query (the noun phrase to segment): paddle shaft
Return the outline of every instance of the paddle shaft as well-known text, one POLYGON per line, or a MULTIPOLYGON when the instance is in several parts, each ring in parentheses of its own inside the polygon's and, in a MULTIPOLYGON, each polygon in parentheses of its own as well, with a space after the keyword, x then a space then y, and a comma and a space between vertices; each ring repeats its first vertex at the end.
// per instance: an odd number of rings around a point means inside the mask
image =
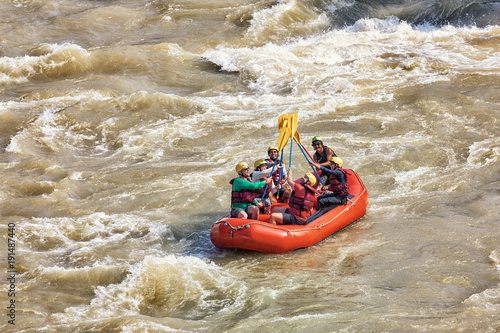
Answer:
MULTIPOLYGON (((261 200, 263 203, 267 190, 269 184, 266 184, 264 192, 262 197, 261 200)), ((274 172, 275 167, 277 163, 278 159, 276 159, 273 165, 270 175, 272 178, 272 175, 274 172)))
MULTIPOLYGON (((306 153, 304 151, 303 145, 301 143, 297 142, 298 145, 305 157, 307 161, 316 175, 323 186, 325 186, 325 185, 318 174, 315 167, 312 164, 306 155, 306 153)), ((312 161, 312 158, 309 153, 305 150, 311 159, 312 161)))

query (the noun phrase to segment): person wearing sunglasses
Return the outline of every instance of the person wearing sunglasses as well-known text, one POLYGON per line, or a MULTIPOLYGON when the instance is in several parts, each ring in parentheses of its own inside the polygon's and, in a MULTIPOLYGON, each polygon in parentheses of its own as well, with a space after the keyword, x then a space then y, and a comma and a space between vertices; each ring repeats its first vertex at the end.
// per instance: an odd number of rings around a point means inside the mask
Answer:
POLYGON ((321 166, 326 167, 330 167, 330 159, 333 157, 337 156, 333 150, 327 146, 324 146, 322 138, 318 136, 314 136, 312 139, 312 145, 315 151, 315 154, 313 155, 313 159, 315 163, 321 166))
MULTIPOLYGON (((318 165, 317 168, 318 172, 320 169, 320 167, 330 168, 330 159, 337 156, 334 151, 330 147, 324 146, 322 138, 318 136, 314 136, 312 139, 312 145, 316 153, 313 156, 313 162, 318 165)), ((322 182, 324 183, 329 179, 329 175, 322 173, 320 177, 322 182)), ((321 184, 318 184, 318 189, 320 188, 321 184)))

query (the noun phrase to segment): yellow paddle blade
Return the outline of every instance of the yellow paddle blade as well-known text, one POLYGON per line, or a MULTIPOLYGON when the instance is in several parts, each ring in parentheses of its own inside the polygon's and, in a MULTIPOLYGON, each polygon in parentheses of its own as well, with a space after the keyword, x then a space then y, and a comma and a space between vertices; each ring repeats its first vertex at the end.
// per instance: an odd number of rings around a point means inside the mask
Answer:
POLYGON ((302 146, 300 139, 299 133, 297 132, 295 132, 295 134, 293 138, 293 140, 299 144, 301 144, 302 146))
POLYGON ((284 114, 280 116, 279 117, 278 121, 279 129, 279 133, 280 131, 278 142, 278 152, 282 152, 281 151, 286 145, 290 136, 289 132, 288 123, 288 115, 284 114))
POLYGON ((290 131, 290 137, 293 139, 295 139, 296 131, 297 133, 298 121, 298 116, 296 113, 292 113, 288 115, 288 124, 287 124, 290 131))
POLYGON ((281 152, 286 145, 290 137, 291 132, 289 127, 285 127, 283 131, 281 131, 279 136, 278 143, 278 152, 281 152))
POLYGON ((278 120, 279 130, 281 132, 285 130, 287 126, 288 116, 285 114, 281 115, 280 115, 278 120))

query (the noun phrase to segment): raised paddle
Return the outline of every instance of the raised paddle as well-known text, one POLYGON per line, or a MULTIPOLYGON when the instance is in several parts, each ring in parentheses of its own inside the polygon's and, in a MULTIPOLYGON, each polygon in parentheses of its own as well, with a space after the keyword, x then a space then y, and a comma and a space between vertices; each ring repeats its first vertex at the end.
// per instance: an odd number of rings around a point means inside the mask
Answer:
POLYGON ((283 114, 279 116, 278 122, 279 128, 279 132, 281 132, 287 127, 287 123, 288 117, 286 114, 283 114))
POLYGON ((279 154, 286 145, 290 136, 288 130, 289 132, 288 125, 288 116, 285 114, 283 114, 279 116, 278 122, 279 128, 278 148, 278 152, 279 154))
MULTIPOLYGON (((294 138, 292 138, 296 141, 299 146, 299 147, 303 148, 311 160, 314 160, 311 156, 307 150, 303 145, 300 140, 300 137, 298 132, 296 132, 294 138)), ((304 154, 304 151, 303 152, 304 154)), ((306 158, 307 160, 307 157, 306 158)), ((309 160, 308 161, 309 163, 309 160)))
MULTIPOLYGON (((289 134, 293 141, 294 140, 296 134, 298 125, 298 116, 296 113, 292 113, 288 115, 288 126, 290 133, 291 134, 289 134)), ((292 156, 293 142, 292 143, 290 149, 290 154, 289 169, 291 166, 292 160, 292 156)))
POLYGON ((319 176, 315 168, 310 161, 306 155, 306 151, 312 161, 313 160, 311 156, 308 151, 304 148, 300 140, 300 137, 298 132, 295 132, 293 139, 298 145, 304 155, 304 156, 314 172, 319 180, 324 187, 325 185, 319 176))
MULTIPOLYGON (((280 136, 282 135, 281 133, 284 132, 286 132, 287 128, 288 116, 289 115, 283 114, 281 115, 280 115, 278 120, 280 136)), ((279 174, 278 184, 282 183, 281 182, 283 172, 281 167, 279 174)), ((280 166, 281 165, 282 167, 283 157, 283 150, 281 150, 280 166)), ((285 133, 283 133, 284 136, 285 133)), ((279 150, 278 153, 279 155, 279 150)))
POLYGON ((286 145, 290 137, 291 132, 290 126, 289 128, 288 124, 284 124, 284 127, 280 130, 280 134, 278 140, 278 152, 281 152, 286 145))
MULTIPOLYGON (((278 140, 278 153, 281 152, 286 145, 290 136, 290 132, 287 124, 288 120, 288 116, 285 114, 279 116, 278 120, 279 132, 280 132, 278 140)), ((267 183, 261 200, 262 201, 263 201, 265 197, 266 192, 267 192, 268 185, 267 183)), ((271 176, 273 173, 278 159, 276 159, 271 171, 271 176)))

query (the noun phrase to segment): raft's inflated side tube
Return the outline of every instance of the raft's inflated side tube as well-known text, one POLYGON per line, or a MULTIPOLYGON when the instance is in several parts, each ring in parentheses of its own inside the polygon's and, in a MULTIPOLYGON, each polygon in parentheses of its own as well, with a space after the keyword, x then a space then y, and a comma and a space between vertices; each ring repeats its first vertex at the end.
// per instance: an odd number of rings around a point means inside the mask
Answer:
POLYGON ((302 248, 310 247, 343 228, 365 215, 368 202, 368 192, 358 174, 352 170, 351 174, 346 176, 350 186, 349 194, 354 196, 346 205, 338 206, 305 226, 291 225, 274 225, 267 223, 270 215, 260 215, 259 220, 231 218, 224 218, 214 224, 211 231, 211 242, 218 248, 234 248, 250 250, 268 253, 283 253, 302 248))

